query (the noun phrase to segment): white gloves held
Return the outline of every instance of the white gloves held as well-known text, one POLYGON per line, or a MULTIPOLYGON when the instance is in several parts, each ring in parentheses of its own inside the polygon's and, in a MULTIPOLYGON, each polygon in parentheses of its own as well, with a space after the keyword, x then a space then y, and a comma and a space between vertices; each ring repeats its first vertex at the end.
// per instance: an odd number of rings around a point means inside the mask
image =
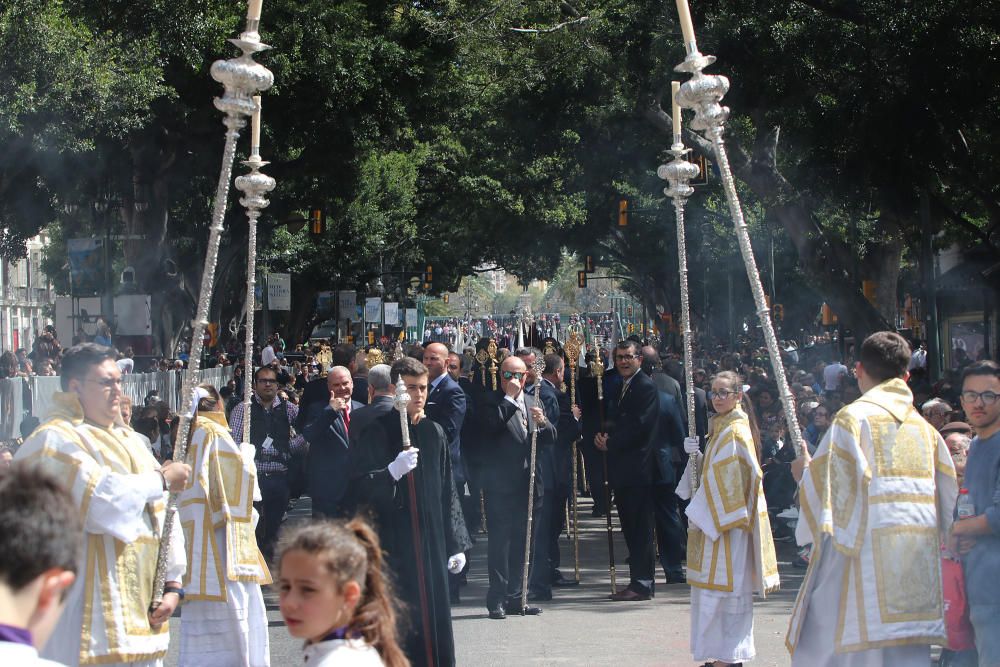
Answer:
POLYGON ((418 461, 418 448, 410 447, 412 448, 400 452, 394 460, 387 467, 390 474, 396 482, 417 467, 418 461))
POLYGON ((684 437, 684 450, 687 454, 691 455, 700 452, 700 439, 697 437, 684 437))
POLYGON ((452 574, 459 574, 464 568, 466 564, 466 557, 464 553, 460 552, 448 558, 447 569, 452 574))

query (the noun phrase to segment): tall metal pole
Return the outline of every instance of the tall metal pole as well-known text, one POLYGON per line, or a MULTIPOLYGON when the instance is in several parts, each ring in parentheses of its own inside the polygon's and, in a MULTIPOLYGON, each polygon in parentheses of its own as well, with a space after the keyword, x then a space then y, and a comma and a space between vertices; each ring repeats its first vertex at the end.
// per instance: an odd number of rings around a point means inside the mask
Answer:
MULTIPOLYGON (((538 425, 533 418, 529 420, 531 426, 528 497, 524 565, 522 576, 521 613, 526 615, 532 536, 534 500, 537 454, 538 425)), ((544 359, 536 358, 532 366, 535 376, 536 395, 532 397, 531 404, 526 406, 529 410, 533 407, 542 407, 540 386, 541 380, 541 374, 544 369, 544 359)))
POLYGON ((691 73, 692 77, 682 85, 676 97, 680 107, 694 109, 695 117, 691 124, 692 129, 702 132, 711 143, 722 180, 737 238, 756 307, 759 321, 770 357, 775 379, 787 422, 790 438, 797 454, 802 454, 803 442, 792 395, 786 378, 777 340, 770 316, 754 255, 723 138, 725 124, 730 110, 719 103, 729 89, 729 81, 724 76, 703 74, 702 70, 716 61, 714 56, 705 56, 698 51, 696 42, 692 39, 685 44, 687 58, 674 70, 691 73))
MULTIPOLYGON (((694 193, 694 188, 688 183, 699 175, 699 167, 686 160, 684 156, 688 151, 684 146, 679 132, 674 135, 674 142, 670 151, 674 158, 669 164, 661 165, 657 172, 658 176, 670 184, 663 192, 672 198, 675 210, 680 291, 681 318, 686 399, 688 422, 688 437, 697 437, 693 372, 693 344, 690 320, 690 311, 684 211, 687 198, 694 193)), ((700 453, 691 455, 692 473, 690 477, 692 498, 697 489, 700 478, 700 453)), ((675 102, 673 112, 679 116, 680 110, 675 102)), ((674 128, 680 128, 678 122, 674 128)))
MULTIPOLYGON (((612 595, 617 594, 615 561, 614 552, 614 542, 611 499, 611 492, 609 482, 609 470, 606 450, 602 452, 602 461, 604 477, 603 487, 605 499, 607 539, 609 558, 609 567, 612 595)), ((599 422, 600 432, 604 433, 606 428, 603 401, 603 384, 604 366, 600 359, 600 355, 596 354, 595 359, 590 365, 591 372, 596 380, 597 387, 599 422)))
MULTIPOLYGON (((192 324, 192 338, 188 369, 184 378, 183 405, 190 405, 198 382, 205 329, 207 325, 216 269, 237 141, 240 131, 245 125, 244 117, 252 115, 255 105, 251 98, 256 92, 266 90, 273 84, 273 73, 253 60, 253 54, 271 47, 260 42, 258 31, 259 21, 248 19, 245 31, 239 38, 228 40, 242 50, 242 55, 232 59, 216 61, 211 67, 212 78, 224 85, 224 95, 213 100, 215 107, 226 114, 223 123, 226 127, 225 146, 216 193, 196 316, 192 324)), ((170 492, 159 548, 151 606, 156 607, 162 600, 167 556, 170 551, 173 519, 177 509, 178 493, 170 492)), ((191 419, 186 410, 180 413, 175 451, 176 460, 184 461, 191 424, 191 419)))

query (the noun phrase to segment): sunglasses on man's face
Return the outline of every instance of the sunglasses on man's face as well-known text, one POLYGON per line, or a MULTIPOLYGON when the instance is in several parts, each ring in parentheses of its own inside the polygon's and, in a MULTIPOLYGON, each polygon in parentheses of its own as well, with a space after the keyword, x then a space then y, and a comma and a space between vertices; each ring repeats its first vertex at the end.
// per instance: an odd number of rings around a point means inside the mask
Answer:
POLYGON ((526 374, 526 372, 502 371, 502 378, 505 380, 510 380, 515 378, 520 381, 526 374))

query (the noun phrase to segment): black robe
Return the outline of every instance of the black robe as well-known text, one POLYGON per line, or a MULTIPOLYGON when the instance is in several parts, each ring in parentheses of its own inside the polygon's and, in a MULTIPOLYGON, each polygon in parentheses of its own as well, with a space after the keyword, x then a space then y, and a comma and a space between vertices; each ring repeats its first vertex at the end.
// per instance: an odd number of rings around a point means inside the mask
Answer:
POLYGON ((404 638, 403 647, 413 666, 428 666, 421 610, 416 559, 422 561, 428 600, 431 643, 434 657, 433 666, 455 666, 455 657, 446 562, 450 556, 466 551, 472 546, 465 524, 451 469, 451 461, 444 432, 439 425, 426 418, 417 425, 409 427, 411 444, 420 450, 417 469, 395 482, 386 468, 403 449, 399 413, 394 410, 366 427, 350 450, 350 482, 346 507, 364 514, 373 524, 379 535, 396 595, 406 605, 400 614, 400 635, 404 638), (415 483, 423 555, 417 555, 413 538, 408 479, 411 475, 415 483))

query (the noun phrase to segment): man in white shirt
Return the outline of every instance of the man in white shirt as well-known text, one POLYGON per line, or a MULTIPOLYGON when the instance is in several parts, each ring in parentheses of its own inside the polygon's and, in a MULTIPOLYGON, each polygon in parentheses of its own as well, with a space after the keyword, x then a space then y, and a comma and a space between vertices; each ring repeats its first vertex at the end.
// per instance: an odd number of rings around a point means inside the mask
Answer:
POLYGON ((846 366, 839 361, 834 360, 823 369, 823 377, 825 393, 839 392, 841 389, 842 382, 849 372, 846 366))

